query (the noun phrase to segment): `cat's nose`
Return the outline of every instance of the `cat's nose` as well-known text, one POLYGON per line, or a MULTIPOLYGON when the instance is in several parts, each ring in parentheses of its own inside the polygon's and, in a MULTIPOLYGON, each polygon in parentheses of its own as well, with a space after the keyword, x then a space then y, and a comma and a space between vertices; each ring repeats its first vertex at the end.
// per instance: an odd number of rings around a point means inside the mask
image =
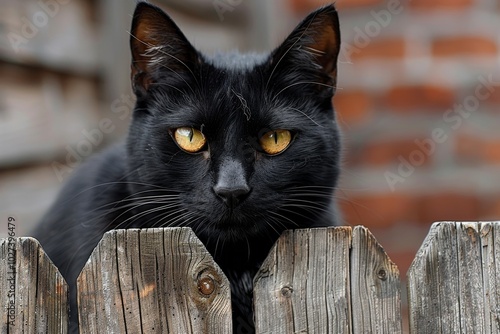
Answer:
POLYGON ((213 189, 217 196, 222 199, 222 200, 228 208, 234 209, 237 206, 249 195, 250 189, 248 186, 240 186, 231 188, 221 187, 217 185, 213 189))
POLYGON ((233 159, 224 159, 222 162, 218 172, 216 184, 213 187, 214 193, 225 203, 228 208, 233 209, 237 206, 247 197, 251 190, 245 177, 245 171, 241 162, 233 159))

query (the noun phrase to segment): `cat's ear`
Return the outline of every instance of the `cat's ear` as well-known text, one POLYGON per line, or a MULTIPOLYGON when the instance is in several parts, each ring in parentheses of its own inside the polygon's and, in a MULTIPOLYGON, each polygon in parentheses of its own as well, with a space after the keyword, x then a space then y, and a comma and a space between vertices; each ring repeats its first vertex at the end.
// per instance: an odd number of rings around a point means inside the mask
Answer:
POLYGON ((132 83, 134 92, 138 95, 144 95, 152 85, 163 76, 179 76, 185 73, 192 73, 192 69, 199 60, 199 54, 189 42, 174 22, 164 11, 157 7, 146 2, 139 2, 135 10, 132 23, 130 42, 130 46, 132 55, 131 74, 132 83))
POLYGON ((337 61, 340 49, 340 33, 338 13, 333 5, 329 5, 315 11, 307 16, 272 54, 271 59, 271 65, 277 68, 281 64, 286 68, 298 68, 308 71, 312 70, 318 74, 316 79, 321 87, 327 87, 326 85, 334 86, 336 82, 337 70, 337 61))

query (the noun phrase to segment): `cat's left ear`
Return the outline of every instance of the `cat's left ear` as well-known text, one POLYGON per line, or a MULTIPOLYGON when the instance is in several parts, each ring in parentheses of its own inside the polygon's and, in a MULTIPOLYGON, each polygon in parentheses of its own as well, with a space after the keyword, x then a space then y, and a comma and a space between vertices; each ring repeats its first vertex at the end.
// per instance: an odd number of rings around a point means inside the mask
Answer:
POLYGON ((151 4, 140 1, 137 6, 134 13, 131 30, 130 45, 132 55, 131 74, 133 89, 137 96, 142 96, 147 92, 152 84, 156 83, 160 78, 171 77, 181 77, 184 73, 192 74, 192 70, 199 61, 199 54, 189 42, 181 31, 169 16, 161 9, 151 4))
POLYGON ((336 82, 337 72, 337 62, 340 49, 340 33, 338 13, 333 5, 329 5, 315 11, 307 16, 294 30, 284 42, 272 53, 271 60, 271 65, 278 67, 282 65, 286 68, 299 68, 308 71, 312 70, 319 74, 316 79, 322 84, 334 86, 336 82))

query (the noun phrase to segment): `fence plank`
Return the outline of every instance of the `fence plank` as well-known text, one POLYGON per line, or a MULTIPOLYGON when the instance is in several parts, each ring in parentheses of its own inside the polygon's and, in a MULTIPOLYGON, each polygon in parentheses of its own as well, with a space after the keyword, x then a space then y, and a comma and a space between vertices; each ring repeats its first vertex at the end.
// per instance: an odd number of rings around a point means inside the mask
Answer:
POLYGON ((349 250, 351 242, 351 228, 338 228, 286 231, 281 237, 271 251, 254 281, 254 297, 256 329, 256 333, 324 333, 324 329, 329 328, 330 333, 349 333, 350 323, 349 292, 349 250))
POLYGON ((460 323, 461 331, 465 333, 474 333, 478 334, 485 333, 490 333, 490 331, 485 332, 484 321, 484 313, 477 310, 484 310, 484 303, 481 254, 481 242, 479 234, 479 224, 475 223, 456 223, 457 227, 458 267, 459 296, 454 296, 455 299, 459 299, 460 307, 460 323))
POLYGON ((388 257, 384 250, 367 229, 358 225, 353 232, 351 260, 351 281, 353 333, 402 333, 400 285, 398 268, 388 257))
POLYGON ((480 224, 480 229, 481 244, 482 276, 484 289, 483 293, 484 303, 484 328, 485 333, 500 333, 500 263, 496 263, 500 261, 500 222, 486 222, 480 224))
POLYGON ((229 283, 202 244, 189 228, 170 228, 168 229, 143 229, 117 230, 106 233, 94 251, 78 279, 80 333, 230 333, 232 329, 229 283))
POLYGON ((460 333, 459 305, 458 298, 459 293, 458 278, 458 257, 456 228, 455 224, 437 223, 432 226, 430 231, 411 266, 408 275, 408 294, 410 306, 410 330, 414 333, 460 333))
POLYGON ((68 333, 68 288, 63 278, 44 252, 38 242, 32 238, 6 238, 0 240, 0 296, 1 306, 3 310, 2 315, 1 333, 68 333))
POLYGON ((390 333, 401 332, 400 315, 399 278, 397 268, 387 258, 383 250, 365 228, 355 228, 353 237, 351 227, 334 227, 329 228, 298 230, 285 232, 271 251, 254 281, 254 298, 256 329, 257 333, 381 333, 387 328, 390 333), (351 278, 353 270, 364 266, 379 269, 351 278), (386 270, 385 282, 376 276, 382 268, 386 270), (373 299, 367 303, 360 303, 359 298, 373 299), (359 309, 355 310, 351 305, 352 298, 356 299, 355 304, 359 309), (369 320, 376 314, 382 318, 376 320, 369 320), (357 322, 357 327, 353 327, 352 321, 357 322), (368 246, 368 251, 360 251, 368 246), (380 310, 371 310, 377 306, 380 310), (353 320, 355 313, 357 318, 353 320))
POLYGON ((410 332, 418 333, 500 333, 500 295, 499 286, 500 278, 496 262, 500 257, 500 239, 498 235, 499 223, 476 223, 440 222, 432 225, 431 229, 408 272, 408 289, 410 313, 410 332))

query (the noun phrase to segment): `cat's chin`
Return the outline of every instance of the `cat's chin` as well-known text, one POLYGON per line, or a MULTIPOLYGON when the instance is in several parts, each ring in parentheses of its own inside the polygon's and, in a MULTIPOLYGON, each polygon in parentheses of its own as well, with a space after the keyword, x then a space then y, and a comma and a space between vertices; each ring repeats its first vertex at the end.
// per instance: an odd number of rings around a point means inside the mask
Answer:
POLYGON ((210 229, 207 229, 207 232, 211 234, 216 234, 221 240, 232 241, 240 241, 250 237, 258 235, 262 233, 264 228, 263 229, 262 223, 257 220, 253 220, 249 219, 245 220, 232 218, 234 219, 226 219, 215 222, 211 224, 210 229))
POLYGON ((233 233, 238 235, 243 234, 254 234, 251 232, 258 232, 259 228, 257 223, 252 221, 230 220, 226 220, 217 223, 214 227, 220 232, 229 234, 233 234, 233 233))

